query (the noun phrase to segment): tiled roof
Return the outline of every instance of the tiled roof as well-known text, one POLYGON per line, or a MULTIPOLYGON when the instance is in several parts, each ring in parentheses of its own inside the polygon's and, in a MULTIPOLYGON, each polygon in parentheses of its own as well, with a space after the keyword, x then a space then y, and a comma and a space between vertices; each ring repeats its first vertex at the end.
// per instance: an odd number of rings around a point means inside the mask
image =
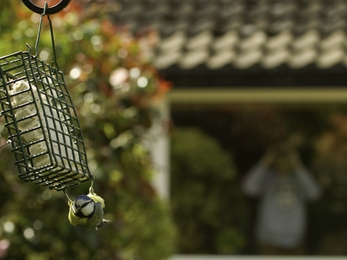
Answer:
POLYGON ((330 70, 336 67, 343 68, 347 67, 347 0, 118 0, 119 8, 114 16, 116 23, 126 26, 136 34, 151 27, 159 32, 159 41, 152 54, 154 64, 160 70, 168 70, 172 68, 183 71, 201 67, 208 71, 217 71, 227 67, 237 71, 256 69, 269 70, 280 68, 292 71, 309 67, 315 70, 330 70))

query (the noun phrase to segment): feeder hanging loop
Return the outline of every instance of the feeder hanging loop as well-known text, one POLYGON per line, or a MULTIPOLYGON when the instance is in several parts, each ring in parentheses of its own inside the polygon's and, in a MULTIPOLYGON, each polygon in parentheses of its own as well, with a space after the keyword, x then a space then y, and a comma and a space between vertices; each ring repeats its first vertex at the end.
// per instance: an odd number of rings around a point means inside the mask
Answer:
MULTIPOLYGON (((57 13, 61 11, 65 8, 67 7, 71 0, 62 0, 61 2, 51 7, 46 10, 46 14, 50 15, 53 14, 57 13)), ((44 12, 44 8, 40 7, 36 5, 30 0, 22 0, 23 3, 32 11, 36 13, 41 14, 44 12)))
MULTIPOLYGON (((41 15, 38 29, 37 36, 35 44, 35 53, 32 57, 37 58, 38 52, 38 46, 41 34, 43 17, 47 15, 48 21, 49 21, 49 25, 51 37, 52 47, 53 53, 52 66, 55 66, 59 71, 59 67, 56 59, 57 55, 56 54, 54 38, 52 22, 49 14, 47 14, 48 8, 47 2, 45 2, 45 3, 42 14, 41 15)), ((26 46, 28 47, 28 52, 31 52, 32 48, 27 42, 26 46)))

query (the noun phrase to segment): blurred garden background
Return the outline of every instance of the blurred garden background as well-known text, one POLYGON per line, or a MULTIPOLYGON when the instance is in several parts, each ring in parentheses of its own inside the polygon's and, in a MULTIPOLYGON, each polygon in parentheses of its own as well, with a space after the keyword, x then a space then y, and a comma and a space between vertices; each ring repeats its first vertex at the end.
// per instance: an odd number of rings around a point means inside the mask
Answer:
MULTIPOLYGON (((68 208, 64 193, 49 190, 31 183, 22 182, 18 177, 10 147, 6 146, 0 150, 0 194, 0 258, 13 259, 166 259, 173 254, 175 245, 175 230, 168 203, 160 198, 151 184, 154 172, 154 168, 148 149, 144 146, 143 135, 150 126, 152 121, 160 116, 155 106, 156 100, 162 100, 170 85, 159 78, 156 71, 147 59, 145 50, 148 46, 146 38, 136 39, 130 36, 127 31, 118 30, 104 12, 104 6, 89 6, 84 1, 72 1, 64 11, 51 16, 56 44, 57 63, 66 75, 65 80, 77 110, 84 134, 90 169, 96 178, 94 189, 106 201, 105 218, 112 220, 107 227, 98 231, 72 227, 67 220, 68 208)), ((35 55, 35 42, 40 16, 27 9, 21 1, 0 1, 0 32, 1 36, 0 55, 4 56, 22 50, 27 51, 26 42, 30 45, 35 55)), ((39 58, 49 63, 52 59, 52 46, 47 18, 45 16, 37 53, 39 58)), ((88 192, 89 182, 68 191, 72 197, 88 192)), ((6 134, 4 130, 2 144, 6 141, 6 134)), ((43 1, 36 1, 36 5, 43 6, 43 1)), ((61 1, 50 1, 49 6, 61 1)))
MULTIPOLYGON (((60 68, 66 75, 65 79, 79 116, 85 139, 90 168, 96 178, 94 190, 106 200, 105 218, 112 220, 104 229, 98 231, 72 227, 67 220, 68 207, 64 194, 19 180, 10 146, 3 147, 0 152, 0 259, 83 259, 154 260, 168 259, 174 254, 207 254, 248 255, 255 254, 253 229, 256 212, 256 200, 247 197, 241 192, 240 184, 245 174, 263 154, 269 145, 284 137, 293 136, 299 137, 298 148, 303 161, 322 186, 324 194, 320 200, 309 205, 309 227, 307 237, 308 253, 314 255, 346 255, 347 227, 345 220, 347 216, 347 105, 340 103, 303 103, 259 104, 254 102, 240 104, 226 103, 174 103, 170 105, 170 120, 162 116, 159 106, 176 87, 160 75, 150 60, 149 53, 156 43, 156 34, 150 30, 145 34, 133 36, 126 28, 116 26, 109 14, 108 5, 102 5, 103 1, 79 1, 75 0, 62 12, 51 16, 55 35, 57 59, 60 68), (153 185, 156 166, 153 162, 146 142, 147 134, 154 121, 158 122, 171 139, 170 152, 170 200, 163 199, 153 185)), ((20 1, 0 1, 0 57, 21 50, 27 50, 26 43, 34 47, 40 15, 30 12, 20 1)), ((48 63, 52 58, 52 48, 47 19, 45 18, 37 56, 48 63)), ((71 197, 88 191, 89 182, 70 190, 71 197)), ((1 144, 6 143, 6 132, 3 131, 1 144)), ((34 1, 42 6, 44 1, 34 1)), ((60 1, 48 1, 53 4, 60 1)))

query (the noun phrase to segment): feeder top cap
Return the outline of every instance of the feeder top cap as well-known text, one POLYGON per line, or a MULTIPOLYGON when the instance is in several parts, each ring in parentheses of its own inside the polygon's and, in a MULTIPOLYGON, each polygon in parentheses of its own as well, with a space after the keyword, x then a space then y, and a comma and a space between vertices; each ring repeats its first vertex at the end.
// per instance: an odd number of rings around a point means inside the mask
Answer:
POLYGON ((22 0, 23 3, 32 11, 39 14, 43 14, 44 12, 48 15, 57 13, 61 11, 66 7, 67 7, 71 0, 62 0, 57 4, 51 7, 48 7, 45 11, 45 8, 41 7, 40 7, 35 4, 30 0, 22 0))

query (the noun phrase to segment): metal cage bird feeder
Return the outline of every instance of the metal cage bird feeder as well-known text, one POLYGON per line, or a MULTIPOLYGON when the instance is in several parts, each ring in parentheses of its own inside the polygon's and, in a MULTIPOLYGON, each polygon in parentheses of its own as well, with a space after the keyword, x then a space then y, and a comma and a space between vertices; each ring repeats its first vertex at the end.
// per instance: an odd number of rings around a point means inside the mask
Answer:
MULTIPOLYGON (((9 139, 12 147, 11 149, 15 156, 15 162, 19 171, 18 175, 22 180, 31 182, 57 190, 65 190, 70 187, 78 185, 83 182, 93 179, 93 175, 89 171, 83 136, 74 105, 65 83, 63 74, 59 69, 56 59, 52 25, 49 14, 58 12, 56 8, 52 13, 46 2, 42 11, 35 47, 36 54, 31 54, 31 49, 28 44, 28 51, 19 51, 0 58, 0 102, 2 110, 0 114, 4 117, 9 139), (53 59, 52 64, 48 64, 37 57, 40 34, 42 26, 42 18, 47 15, 49 21, 53 51, 53 59)), ((60 6, 61 10, 69 1, 61 1, 65 4, 60 6)), ((32 3, 28 0, 23 0, 24 3, 32 3)), ((42 9, 38 9, 34 12, 38 12, 42 9)))

